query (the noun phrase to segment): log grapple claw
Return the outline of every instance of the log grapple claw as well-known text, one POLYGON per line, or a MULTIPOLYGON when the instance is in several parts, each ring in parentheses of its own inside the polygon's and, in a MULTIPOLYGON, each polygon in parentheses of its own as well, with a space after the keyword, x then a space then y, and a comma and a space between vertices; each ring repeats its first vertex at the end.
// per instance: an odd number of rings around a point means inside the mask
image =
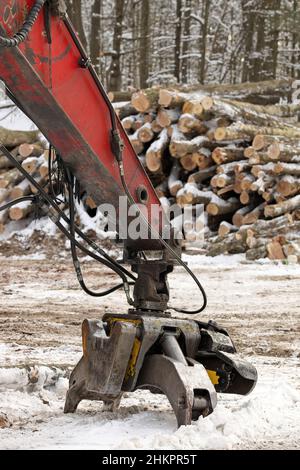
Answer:
POLYGON ((176 415, 178 426, 190 424, 201 416, 205 417, 212 413, 217 403, 217 392, 246 394, 250 392, 255 385, 257 377, 255 368, 237 356, 234 346, 226 331, 212 323, 205 323, 189 320, 176 319, 166 316, 151 316, 135 313, 125 315, 105 315, 102 322, 85 320, 82 327, 83 347, 83 356, 71 374, 70 385, 65 404, 65 412, 75 412, 80 401, 84 399, 104 401, 105 409, 115 410, 119 405, 123 393, 143 389, 166 395, 176 415))

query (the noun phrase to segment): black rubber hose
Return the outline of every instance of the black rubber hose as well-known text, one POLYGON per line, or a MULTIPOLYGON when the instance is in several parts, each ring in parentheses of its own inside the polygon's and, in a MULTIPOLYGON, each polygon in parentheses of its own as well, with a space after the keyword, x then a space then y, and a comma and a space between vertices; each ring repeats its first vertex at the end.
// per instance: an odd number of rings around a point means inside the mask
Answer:
MULTIPOLYGON (((83 62, 89 70, 98 88, 108 107, 110 114, 112 129, 112 137, 118 135, 117 121, 115 112, 113 106, 104 90, 102 85, 80 41, 75 33, 69 18, 66 15, 64 21, 74 42, 76 45, 82 57, 83 62)), ((158 234, 160 242, 186 271, 192 278, 198 287, 202 295, 203 301, 202 305, 200 308, 191 311, 170 306, 171 309, 177 312, 181 313, 194 315, 202 312, 207 307, 207 295, 201 283, 195 275, 181 259, 168 243, 158 234)), ((115 156, 118 162, 121 181, 124 190, 130 203, 134 205, 138 208, 133 198, 127 185, 124 173, 122 157, 122 150, 120 146, 115 156)), ((150 229, 154 230, 139 209, 138 210, 150 229)))
POLYGON ((0 206, 0 212, 10 208, 17 204, 21 203, 22 202, 29 201, 34 202, 35 196, 25 196, 14 200, 7 203, 2 206, 0 206))
MULTIPOLYGON (((48 202, 51 207, 55 210, 57 214, 55 217, 50 215, 51 220, 55 223, 54 219, 58 217, 59 220, 60 216, 66 223, 70 224, 69 218, 61 211, 59 207, 56 203, 43 189, 35 180, 31 175, 27 173, 22 166, 8 150, 0 142, 0 150, 29 181, 39 192, 41 197, 44 201, 48 202)), ((118 265, 118 263, 106 260, 101 258, 85 248, 76 240, 76 246, 78 247, 88 255, 100 262, 116 273, 122 280, 124 284, 124 289, 127 296, 128 290, 127 291, 128 282, 126 276, 123 271, 124 269, 123 267, 118 265)), ((91 245, 95 250, 101 254, 102 250, 96 244, 92 242, 91 245)), ((61 229, 64 233, 68 232, 68 239, 71 236, 67 230, 65 230, 62 224, 59 223, 55 225, 63 228, 63 230, 61 229)), ((79 236, 81 232, 79 230, 79 236)))
POLYGON ((25 41, 33 26, 40 12, 44 5, 46 0, 36 0, 34 5, 28 15, 21 29, 11 38, 0 36, 0 47, 15 47, 25 41))
MULTIPOLYGON (((201 307, 195 310, 187 310, 170 306, 167 307, 179 313, 194 315, 202 312, 206 308, 207 304, 207 296, 205 291, 201 283, 191 269, 184 263, 180 257, 172 247, 161 237, 159 233, 155 230, 159 240, 164 247, 169 251, 176 260, 186 271, 192 278, 202 294, 203 302, 201 307)), ((123 164, 122 160, 118 162, 120 178, 125 192, 130 203, 136 207, 142 217, 148 228, 153 231, 154 229, 141 211, 140 211, 131 194, 125 179, 124 173, 123 164)))
MULTIPOLYGON (((102 297, 107 294, 108 291, 101 292, 95 292, 90 290, 85 283, 82 272, 79 259, 78 260, 76 245, 73 240, 76 240, 75 233, 75 215, 74 192, 74 178, 69 171, 67 172, 69 199, 69 211, 70 227, 69 227, 71 238, 70 237, 71 250, 72 258, 74 267, 77 277, 79 283, 84 292, 89 295, 93 297, 102 297)), ((120 284, 108 290, 111 292, 113 292, 123 286, 123 284, 120 284)))

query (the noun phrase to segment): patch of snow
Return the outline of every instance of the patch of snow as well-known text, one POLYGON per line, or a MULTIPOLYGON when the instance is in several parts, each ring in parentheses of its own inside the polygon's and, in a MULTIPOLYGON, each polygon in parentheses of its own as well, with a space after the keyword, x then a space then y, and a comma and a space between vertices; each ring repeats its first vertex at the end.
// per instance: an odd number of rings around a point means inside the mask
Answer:
MULTIPOLYGON (((264 441, 266 435, 275 442, 279 439, 290 439, 290 445, 295 448, 299 443, 300 419, 300 393, 293 385, 286 382, 286 377, 280 375, 280 370, 272 366, 259 375, 259 381, 257 387, 249 396, 241 397, 234 395, 219 395, 219 402, 213 414, 192 424, 177 430, 175 417, 165 397, 153 395, 146 391, 139 391, 132 394, 125 394, 122 400, 120 409, 113 413, 104 412, 100 403, 83 401, 75 415, 63 415, 64 396, 67 389, 67 380, 61 376, 52 387, 47 389, 43 386, 31 393, 23 393, 14 389, 0 392, 1 407, 13 427, 0 430, 1 449, 183 449, 187 450, 198 449, 217 449, 254 448, 264 441)), ((16 372, 12 371, 13 378, 16 372)))
POLYGON ((34 253, 27 255, 17 255, 11 256, 10 254, 9 258, 11 261, 26 260, 43 260, 47 259, 46 254, 40 253, 36 252, 38 253, 34 253))
POLYGON ((41 217, 43 218, 31 220, 28 225, 28 220, 24 221, 14 222, 7 224, 6 229, 0 236, 0 241, 7 240, 13 236, 17 234, 20 239, 28 239, 32 236, 35 231, 40 231, 50 236, 55 236, 57 229, 54 223, 47 217, 41 217))
MULTIPOLYGON (((38 129, 35 125, 21 110, 16 107, 12 107, 11 109, 0 109, 0 120, 1 126, 11 130, 21 130, 25 131, 38 129)), ((7 100, 7 103, 13 103, 9 100, 7 100)))
POLYGON ((212 266, 210 265, 219 266, 229 266, 241 264, 246 259, 244 254, 228 255, 219 255, 215 257, 211 257, 204 255, 195 255, 183 254, 183 261, 188 263, 189 266, 197 266, 199 267, 207 265, 212 266))

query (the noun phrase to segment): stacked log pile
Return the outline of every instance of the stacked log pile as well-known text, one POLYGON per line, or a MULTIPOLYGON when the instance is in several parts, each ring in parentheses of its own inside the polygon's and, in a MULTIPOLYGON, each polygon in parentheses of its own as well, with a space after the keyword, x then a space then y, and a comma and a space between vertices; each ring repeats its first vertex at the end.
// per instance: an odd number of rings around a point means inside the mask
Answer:
MULTIPOLYGON (((207 222, 205 248, 207 254, 213 256, 224 253, 246 253, 247 258, 252 260, 262 258, 300 260, 300 127, 298 120, 300 104, 285 104, 290 98, 292 87, 289 80, 235 85, 212 85, 200 88, 178 89, 153 88, 141 91, 110 93, 111 101, 123 100, 114 104, 116 111, 141 162, 144 166, 165 208, 174 203, 181 207, 203 205, 207 222)), ((46 183, 48 176, 48 154, 39 140, 37 132, 8 131, 0 127, 0 141, 9 148, 22 164, 39 182, 46 183)), ((0 205, 13 199, 32 194, 34 190, 18 171, 11 166, 5 156, 0 155, 0 205)), ((29 203, 22 203, 7 211, 0 212, 0 234, 9 221, 26 219, 33 209, 29 203)), ((186 228, 186 240, 193 241, 195 237, 196 220, 193 226, 186 228)), ((93 199, 85 196, 84 205, 89 209, 96 209, 93 199)))
MULTIPOLYGON (((40 140, 38 131, 21 131, 7 130, 0 126, 0 142, 6 146, 28 172, 39 181, 46 182, 47 176, 45 173, 41 176, 41 171, 47 159, 47 155, 40 140)), ((33 191, 29 183, 17 169, 16 170, 6 157, 0 153, 0 206, 15 199, 32 194, 33 191)), ((4 232, 6 224, 10 221, 16 221, 27 218, 32 211, 32 205, 28 202, 22 202, 5 211, 0 211, 0 235, 4 232)))
MULTIPOLYGON (((129 102, 115 107, 132 144, 164 203, 176 203, 180 206, 204 204, 210 235, 206 246, 209 256, 224 253, 246 253, 248 260, 262 258, 300 260, 300 127, 298 123, 300 104, 281 104, 288 89, 286 82, 267 82, 259 84, 202 87, 186 91, 156 88, 132 92, 129 102)), ((194 239, 189 233, 187 239, 194 239)))

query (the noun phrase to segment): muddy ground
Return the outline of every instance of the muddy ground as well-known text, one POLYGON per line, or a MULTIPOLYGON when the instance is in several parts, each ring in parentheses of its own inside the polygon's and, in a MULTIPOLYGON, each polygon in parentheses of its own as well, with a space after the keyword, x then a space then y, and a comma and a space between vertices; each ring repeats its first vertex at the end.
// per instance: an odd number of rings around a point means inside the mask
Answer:
MULTIPOLYGON (((272 355, 280 357, 299 356, 300 328, 300 270, 298 266, 247 264, 218 265, 214 262, 200 266, 202 261, 192 256, 188 258, 195 272, 202 281, 208 296, 208 307, 198 318, 217 321, 228 329, 239 350, 246 354, 272 355)), ((72 265, 66 253, 62 252, 60 257, 54 256, 50 259, 41 255, 41 259, 15 259, 11 257, 0 257, 1 268, 0 285, 1 293, 0 316, 0 341, 35 346, 59 346, 65 344, 80 344, 80 326, 83 318, 100 318, 104 312, 126 313, 127 309, 125 297, 121 291, 100 299, 90 297, 83 293, 78 285, 72 265)), ((181 268, 176 268, 175 273, 170 276, 172 304, 193 309, 197 307, 201 299, 193 283, 181 268)), ((96 291, 110 288, 117 280, 114 274, 100 265, 89 262, 83 262, 83 268, 88 286, 96 291)))
MULTIPOLYGON (((0 368, 7 368, 37 366, 53 366, 69 371, 81 356, 81 323, 84 318, 96 319, 106 312, 122 313, 127 311, 125 296, 121 292, 102 299, 89 297, 81 291, 77 283, 71 262, 62 242, 58 241, 56 248, 51 241, 51 251, 35 253, 30 246, 28 250, 29 256, 21 258, 17 245, 9 244, 0 258, 1 273, 0 280, 0 368), (9 252, 9 258, 2 255, 9 252)), ((228 329, 240 353, 258 366, 263 380, 263 387, 277 386, 277 375, 282 386, 287 382, 296 390, 300 390, 299 366, 300 362, 300 267, 295 265, 247 263, 238 257, 211 259, 199 256, 188 255, 186 259, 203 283, 208 295, 208 307, 197 319, 216 321, 228 329)), ((46 423, 48 416, 37 414, 35 425, 29 408, 25 418, 18 416, 8 433, 1 435, 7 448, 22 448, 24 436, 32 446, 32 425, 45 435, 39 445, 47 447, 52 438, 57 448, 57 429, 53 429, 53 436, 48 443, 46 423)), ((180 267, 170 277, 172 305, 195 309, 201 300, 195 287, 180 267)), ((289 425, 281 431, 269 436, 265 433, 258 439, 246 439, 233 448, 296 448, 300 443, 295 433, 296 421, 291 424, 293 433, 289 432, 289 425)), ((106 268, 88 261, 82 261, 87 284, 91 289, 100 290, 111 287, 117 280, 106 268)), ((58 426, 69 424, 62 416, 63 397, 59 401, 58 426)), ((161 406, 149 402, 150 418, 153 409, 161 406)), ((138 411, 141 400, 140 396, 134 403, 138 411)), ((267 389, 262 388, 259 396, 263 399, 267 389)), ((123 424, 123 414, 116 416, 123 424)), ((161 421, 156 421, 157 425, 161 428, 161 421)), ((229 409, 235 409, 229 402, 229 409)), ((153 433, 158 432, 154 426, 153 433)))

